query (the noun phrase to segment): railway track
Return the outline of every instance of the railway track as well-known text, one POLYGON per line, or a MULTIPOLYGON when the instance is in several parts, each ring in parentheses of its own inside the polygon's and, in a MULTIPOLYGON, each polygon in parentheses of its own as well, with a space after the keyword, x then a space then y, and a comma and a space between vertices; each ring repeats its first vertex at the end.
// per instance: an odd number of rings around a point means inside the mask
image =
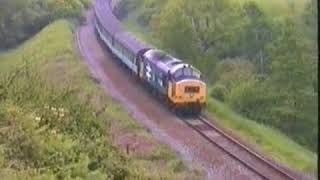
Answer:
POLYGON ((295 180, 297 179, 279 167, 271 162, 270 162, 235 139, 227 134, 211 123, 207 121, 204 117, 201 116, 197 118, 184 119, 184 122, 193 129, 206 139, 212 144, 213 144, 219 148, 230 156, 255 173, 263 179, 277 180, 278 179, 295 180))

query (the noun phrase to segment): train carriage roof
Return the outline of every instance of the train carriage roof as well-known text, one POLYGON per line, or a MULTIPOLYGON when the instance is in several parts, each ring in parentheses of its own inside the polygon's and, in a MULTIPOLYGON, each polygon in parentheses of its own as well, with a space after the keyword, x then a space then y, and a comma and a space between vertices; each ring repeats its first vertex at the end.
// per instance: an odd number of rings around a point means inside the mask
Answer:
POLYGON ((131 33, 127 32, 116 33, 115 37, 119 42, 131 51, 136 55, 137 55, 140 50, 147 48, 147 45, 146 45, 134 37, 131 33))
POLYGON ((112 12, 112 10, 109 3, 110 3, 110 1, 102 0, 97 0, 95 6, 95 11, 97 16, 99 20, 102 25, 109 33, 114 34, 118 32, 122 31, 121 25, 119 21, 117 19, 112 12))
POLYGON ((116 17, 113 13, 110 2, 112 1, 110 0, 97 0, 95 6, 95 10, 100 22, 105 29, 114 36, 114 38, 131 51, 137 56, 138 52, 144 49, 152 48, 151 46, 141 42, 138 40, 130 33, 123 30, 121 23, 116 17))

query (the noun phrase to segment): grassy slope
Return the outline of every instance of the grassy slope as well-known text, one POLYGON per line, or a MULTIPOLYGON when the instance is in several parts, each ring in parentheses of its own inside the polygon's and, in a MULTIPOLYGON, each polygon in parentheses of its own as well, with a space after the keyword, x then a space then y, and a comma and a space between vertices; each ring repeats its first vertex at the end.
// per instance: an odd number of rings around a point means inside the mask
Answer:
MULTIPOLYGON (((143 138, 147 141, 155 141, 153 137, 132 119, 125 110, 124 111, 118 103, 105 94, 104 90, 99 86, 95 82, 91 76, 86 66, 76 52, 73 36, 72 27, 70 23, 64 20, 60 20, 48 26, 37 35, 15 50, 5 53, 0 54, 0 76, 6 74, 15 69, 23 65, 26 59, 35 67, 40 70, 42 76, 46 79, 46 83, 63 88, 67 86, 77 90, 78 91, 79 101, 88 101, 96 112, 103 110, 97 119, 104 120, 113 127, 118 129, 127 133, 132 133, 143 138)), ((165 146, 160 144, 155 146, 151 152, 141 155, 131 154, 129 158, 133 160, 134 167, 139 167, 148 177, 159 177, 172 179, 173 177, 179 179, 189 177, 195 179, 199 178, 198 172, 193 171, 189 171, 177 157, 175 153, 165 146)), ((111 131, 111 129, 105 129, 105 131, 111 131)), ((13 175, 8 177, 15 177, 13 175)))
MULTIPOLYGON (((232 110, 222 103, 214 99, 210 99, 209 104, 208 111, 217 118, 219 123, 225 128, 233 131, 237 134, 244 139, 248 139, 252 144, 258 144, 263 152, 271 155, 275 159, 293 168, 309 173, 313 173, 317 172, 317 155, 304 148, 296 143, 291 139, 277 130, 273 129, 273 128, 258 124, 254 121, 246 119, 235 113, 232 110)), ((136 10, 126 19, 124 21, 125 26, 139 38, 149 43, 157 45, 158 43, 156 38, 151 35, 150 31, 144 28, 137 25, 137 18, 139 15, 139 10, 136 10)))
POLYGON ((225 128, 231 130, 237 134, 244 139, 248 139, 251 144, 257 144, 261 150, 269 154, 276 160, 285 164, 287 164, 291 167, 301 170, 308 173, 313 173, 317 172, 317 155, 306 149, 296 143, 291 139, 280 132, 270 127, 259 124, 254 121, 245 118, 234 112, 228 107, 224 104, 214 99, 210 99, 208 109, 210 116, 217 117, 217 121, 225 128))

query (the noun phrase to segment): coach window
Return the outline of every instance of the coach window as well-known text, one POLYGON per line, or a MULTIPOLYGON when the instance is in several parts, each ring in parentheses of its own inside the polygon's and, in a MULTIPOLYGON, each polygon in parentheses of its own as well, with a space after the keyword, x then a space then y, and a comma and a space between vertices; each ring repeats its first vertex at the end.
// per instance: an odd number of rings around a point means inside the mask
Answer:
POLYGON ((110 37, 108 32, 106 31, 105 30, 106 37, 108 41, 110 41, 110 37))
POLYGON ((133 62, 132 56, 130 51, 128 51, 128 57, 131 62, 133 62))
POLYGON ((108 35, 107 31, 103 28, 103 30, 102 30, 105 37, 108 39, 108 35))
POLYGON ((117 44, 117 48, 120 53, 122 53, 122 51, 120 43, 117 41, 116 42, 117 44))
POLYGON ((132 57, 133 57, 131 52, 129 51, 128 50, 129 55, 128 53, 130 61, 133 62, 134 61, 132 57))
POLYGON ((131 53, 133 64, 136 64, 136 59, 134 55, 132 54, 131 53))
POLYGON ((126 52, 126 56, 131 62, 130 54, 127 48, 126 50, 125 48, 126 52))
POLYGON ((130 53, 132 62, 135 64, 136 64, 134 54, 130 53))
POLYGON ((130 57, 127 49, 125 47, 124 51, 125 49, 125 55, 129 60, 130 58, 130 57))
POLYGON ((119 43, 121 52, 123 55, 125 53, 125 49, 123 47, 121 43, 119 43))
POLYGON ((163 80, 164 78, 164 72, 163 74, 161 70, 159 81, 161 82, 161 86, 164 87, 165 87, 165 84, 163 80))
POLYGON ((124 53, 123 52, 121 45, 119 41, 117 41, 118 52, 119 51, 120 53, 124 53))
POLYGON ((127 51, 128 55, 127 55, 129 60, 132 62, 133 62, 132 55, 131 57, 131 53, 128 49, 127 51))
POLYGON ((122 55, 123 53, 123 49, 120 42, 118 41, 119 50, 121 53, 122 55))
POLYGON ((119 51, 120 51, 119 46, 117 41, 114 41, 115 45, 114 45, 116 50, 119 51))
POLYGON ((123 47, 123 52, 124 56, 128 58, 128 56, 127 49, 123 47))

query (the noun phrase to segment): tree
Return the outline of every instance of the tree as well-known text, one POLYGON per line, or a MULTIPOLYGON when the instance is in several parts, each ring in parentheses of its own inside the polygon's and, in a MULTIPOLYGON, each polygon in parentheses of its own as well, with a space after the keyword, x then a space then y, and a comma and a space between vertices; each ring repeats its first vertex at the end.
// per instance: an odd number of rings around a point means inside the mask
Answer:
POLYGON ((317 93, 313 86, 313 81, 315 72, 314 67, 317 60, 311 52, 310 54, 310 45, 303 35, 298 31, 296 25, 292 19, 288 19, 281 25, 282 33, 277 40, 270 44, 268 53, 272 60, 270 67, 271 72, 270 81, 270 90, 277 92, 275 94, 278 100, 273 109, 273 113, 282 121, 279 123, 280 127, 291 134, 297 137, 301 136, 306 138, 304 139, 300 137, 300 143, 310 145, 314 150, 316 146, 309 141, 318 134, 311 134, 317 131, 313 129, 317 127, 317 122, 316 118, 318 113, 317 108, 317 93), (307 127, 312 129, 307 133, 307 127))
POLYGON ((160 38, 163 45, 166 49, 173 49, 176 54, 177 55, 182 58, 190 58, 195 57, 193 45, 194 39, 191 26, 188 21, 187 17, 184 11, 187 1, 181 0, 175 1, 168 1, 168 3, 157 17, 155 17, 151 23, 153 29, 154 29, 156 36, 160 38))
POLYGON ((54 20, 58 18, 71 18, 78 19, 81 15, 82 9, 87 6, 88 0, 58 0, 60 1, 52 0, 0 0, 0 39, 1 43, 0 45, 0 49, 6 49, 11 48, 17 45, 21 42, 25 40, 37 32, 42 28, 54 20))

